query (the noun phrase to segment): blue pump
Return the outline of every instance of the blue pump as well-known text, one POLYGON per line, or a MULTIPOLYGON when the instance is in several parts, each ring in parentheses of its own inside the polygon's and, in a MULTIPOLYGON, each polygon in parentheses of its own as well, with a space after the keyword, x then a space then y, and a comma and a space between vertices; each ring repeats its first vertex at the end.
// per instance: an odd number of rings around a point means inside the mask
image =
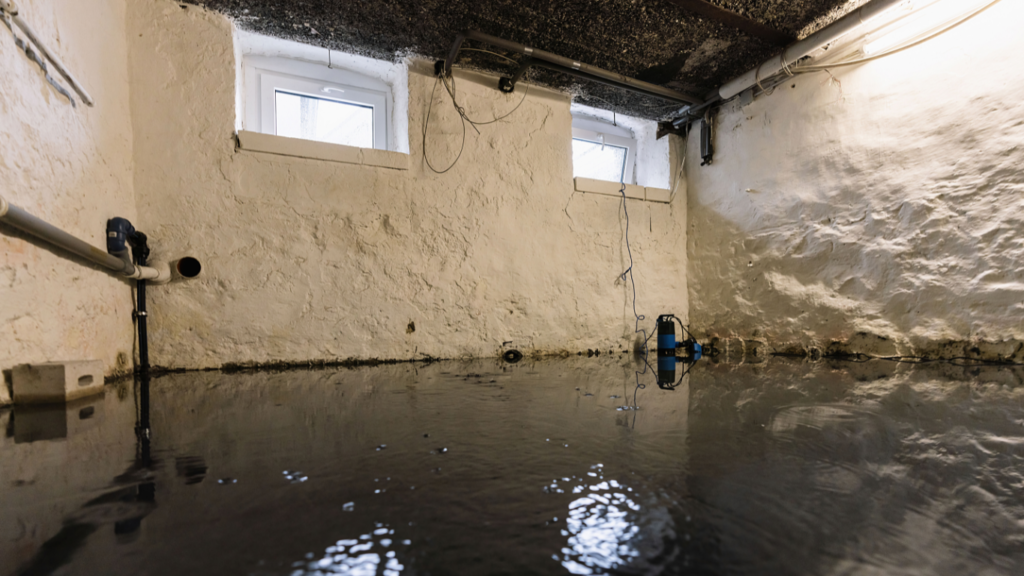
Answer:
POLYGON ((657 382, 659 387, 666 390, 673 390, 678 386, 682 379, 696 361, 701 359, 705 349, 696 341, 678 318, 671 314, 664 314, 657 318, 657 382), (675 328, 677 321, 687 339, 677 343, 675 328), (678 363, 686 364, 683 375, 676 379, 676 367, 678 363), (678 350, 683 350, 685 357, 677 357, 678 350))

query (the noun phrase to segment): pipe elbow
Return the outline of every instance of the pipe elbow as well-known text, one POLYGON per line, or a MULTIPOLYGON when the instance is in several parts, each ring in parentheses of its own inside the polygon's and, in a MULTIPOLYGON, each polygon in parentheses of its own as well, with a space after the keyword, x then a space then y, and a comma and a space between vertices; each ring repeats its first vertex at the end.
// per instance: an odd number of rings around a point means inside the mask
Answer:
POLYGON ((199 260, 190 256, 167 262, 162 262, 154 264, 151 268, 143 267, 148 269, 138 278, 147 280, 152 284, 165 284, 174 281, 188 280, 196 277, 200 274, 202 267, 199 260))

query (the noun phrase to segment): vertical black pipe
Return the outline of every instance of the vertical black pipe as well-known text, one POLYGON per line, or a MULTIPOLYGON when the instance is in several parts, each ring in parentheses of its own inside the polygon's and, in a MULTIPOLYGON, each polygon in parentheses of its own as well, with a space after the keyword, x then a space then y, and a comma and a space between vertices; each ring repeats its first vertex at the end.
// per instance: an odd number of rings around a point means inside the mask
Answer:
POLYGON ((139 359, 140 363, 139 370, 140 374, 148 376, 149 368, 147 323, 146 300, 146 281, 141 279, 137 281, 137 325, 139 345, 139 359))
MULTIPOLYGON (((146 280, 140 278, 136 283, 136 294, 137 298, 136 313, 139 348, 139 378, 140 382, 139 399, 139 417, 136 428, 139 445, 139 458, 142 466, 148 468, 151 464, 150 425, 150 366, 148 352, 148 333, 146 299, 146 280)), ((146 237, 140 233, 136 236, 133 253, 139 266, 146 266, 149 250, 146 237)))

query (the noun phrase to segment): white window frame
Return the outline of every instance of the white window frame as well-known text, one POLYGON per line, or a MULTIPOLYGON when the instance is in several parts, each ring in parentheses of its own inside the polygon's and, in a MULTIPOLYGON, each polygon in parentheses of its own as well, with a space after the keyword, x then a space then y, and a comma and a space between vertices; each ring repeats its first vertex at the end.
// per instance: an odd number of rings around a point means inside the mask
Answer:
POLYGON ((245 85, 245 129, 262 133, 276 135, 276 92, 280 90, 284 92, 373 108, 373 149, 390 150, 389 127, 393 102, 390 86, 381 81, 350 71, 292 59, 246 55, 244 59, 245 85))
POLYGON ((636 179, 635 162, 638 143, 631 130, 621 126, 617 126, 610 122, 588 117, 573 115, 572 124, 572 138, 599 144, 607 144, 627 149, 622 182, 628 184, 635 184, 636 179))

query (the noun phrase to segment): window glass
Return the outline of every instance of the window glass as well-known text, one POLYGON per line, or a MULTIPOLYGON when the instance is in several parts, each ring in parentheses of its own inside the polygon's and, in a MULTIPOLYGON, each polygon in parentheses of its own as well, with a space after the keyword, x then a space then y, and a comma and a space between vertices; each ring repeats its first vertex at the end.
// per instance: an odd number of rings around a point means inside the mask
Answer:
POLYGON ((374 107, 276 90, 275 94, 277 134, 281 136, 306 139, 358 147, 374 148, 374 107))
POLYGON ((628 148, 575 138, 572 140, 574 177, 580 177, 600 180, 621 182, 623 180, 628 153, 628 148))

